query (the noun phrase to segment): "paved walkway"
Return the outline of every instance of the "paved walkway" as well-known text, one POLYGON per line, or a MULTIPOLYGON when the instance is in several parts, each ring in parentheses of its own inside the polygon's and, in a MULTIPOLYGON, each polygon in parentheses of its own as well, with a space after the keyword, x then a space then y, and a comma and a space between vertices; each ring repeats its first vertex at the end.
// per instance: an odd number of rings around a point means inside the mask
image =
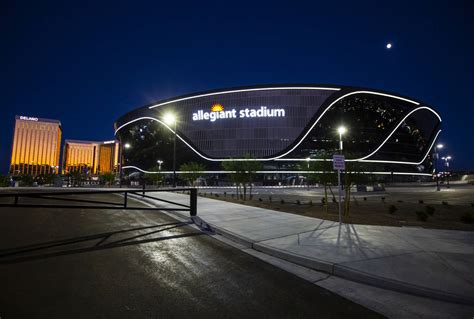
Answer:
MULTIPOLYGON (((474 304, 474 232, 423 229, 419 228, 377 226, 344 224, 340 228, 339 223, 287 213, 198 197, 198 218, 194 221, 198 224, 206 224, 216 232, 233 239, 247 246, 266 253, 298 264, 345 278, 370 284, 381 287, 449 301, 474 304)), ((181 203, 189 204, 189 195, 162 192, 149 195, 181 203)), ((172 205, 151 200, 152 203, 164 208, 172 205)), ((176 213, 188 217, 189 213, 176 213)))

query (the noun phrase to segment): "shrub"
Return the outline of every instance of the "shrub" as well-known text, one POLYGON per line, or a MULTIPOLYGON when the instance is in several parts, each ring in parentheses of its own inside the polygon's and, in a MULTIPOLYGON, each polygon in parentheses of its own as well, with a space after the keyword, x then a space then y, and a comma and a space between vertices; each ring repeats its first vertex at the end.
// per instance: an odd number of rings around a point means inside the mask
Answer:
POLYGON ((390 205, 389 208, 389 213, 392 214, 393 214, 397 211, 397 207, 394 205, 390 205))
POLYGON ((434 212, 435 212, 435 208, 432 206, 426 206, 425 209, 425 211, 428 215, 433 216, 434 212))
POLYGON ((450 204, 446 201, 442 201, 442 205, 447 206, 450 204))
POLYGON ((6 187, 10 186, 10 181, 9 177, 4 175, 0 175, 0 187, 6 187))
POLYGON ((281 199, 280 203, 282 204, 286 204, 285 203, 284 199, 281 199))
POLYGON ((219 197, 219 193, 218 195, 216 192, 215 197, 219 197))
POLYGON ((34 180, 32 176, 28 175, 22 175, 20 178, 20 185, 23 186, 33 186, 34 180))
POLYGON ((428 214, 424 211, 416 211, 417 219, 420 221, 427 221, 428 217, 428 214))
POLYGON ((421 199, 417 201, 421 204, 425 203, 424 202, 424 200, 421 200, 421 199))
POLYGON ((471 212, 467 212, 463 214, 460 218, 460 220, 464 223, 470 224, 473 223, 474 219, 474 217, 472 213, 471 212))

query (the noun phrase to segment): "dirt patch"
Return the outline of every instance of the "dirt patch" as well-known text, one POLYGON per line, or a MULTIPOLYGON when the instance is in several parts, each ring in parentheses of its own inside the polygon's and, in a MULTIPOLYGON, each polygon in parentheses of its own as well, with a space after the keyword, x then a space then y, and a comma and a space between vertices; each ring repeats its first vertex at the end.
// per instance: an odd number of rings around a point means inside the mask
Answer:
MULTIPOLYGON (((470 204, 429 203, 398 200, 384 199, 378 197, 365 199, 361 198, 351 201, 349 216, 343 216, 343 221, 347 223, 372 225, 393 226, 403 226, 418 227, 438 229, 461 230, 470 231, 474 230, 474 222, 468 223, 462 221, 462 216, 469 214, 474 218, 474 207, 470 204), (419 220, 421 215, 421 218, 426 217, 426 221, 419 220)), ((207 194, 205 197, 246 205, 275 210, 305 216, 335 221, 338 221, 338 204, 330 200, 327 213, 325 208, 320 201, 314 201, 307 199, 282 199, 275 195, 271 201, 268 197, 264 198, 254 197, 250 200, 238 200, 229 196, 217 195, 219 196, 207 194)))

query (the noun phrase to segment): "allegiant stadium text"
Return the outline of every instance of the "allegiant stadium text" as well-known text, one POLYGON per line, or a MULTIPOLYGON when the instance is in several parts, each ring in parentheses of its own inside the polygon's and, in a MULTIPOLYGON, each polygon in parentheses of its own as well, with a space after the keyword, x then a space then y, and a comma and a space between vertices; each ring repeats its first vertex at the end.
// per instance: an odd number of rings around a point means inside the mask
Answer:
POLYGON ((263 106, 258 109, 252 109, 246 108, 238 111, 235 109, 223 111, 213 112, 205 112, 202 110, 193 113, 193 121, 208 120, 213 122, 219 119, 245 118, 250 118, 273 117, 285 117, 285 109, 270 109, 265 106, 263 106))

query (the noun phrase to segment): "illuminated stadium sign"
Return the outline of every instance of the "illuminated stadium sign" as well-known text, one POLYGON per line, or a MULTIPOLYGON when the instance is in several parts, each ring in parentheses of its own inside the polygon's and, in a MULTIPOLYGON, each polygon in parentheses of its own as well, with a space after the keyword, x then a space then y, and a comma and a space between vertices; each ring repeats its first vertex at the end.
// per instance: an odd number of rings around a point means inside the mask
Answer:
POLYGON ((197 112, 193 113, 193 121, 207 120, 211 122, 214 122, 219 119, 251 118, 256 118, 281 117, 285 117, 285 109, 273 109, 263 106, 257 109, 251 108, 247 108, 238 110, 234 109, 228 110, 224 110, 223 106, 219 104, 214 104, 211 109, 211 112, 206 112, 202 110, 198 110, 197 112))

